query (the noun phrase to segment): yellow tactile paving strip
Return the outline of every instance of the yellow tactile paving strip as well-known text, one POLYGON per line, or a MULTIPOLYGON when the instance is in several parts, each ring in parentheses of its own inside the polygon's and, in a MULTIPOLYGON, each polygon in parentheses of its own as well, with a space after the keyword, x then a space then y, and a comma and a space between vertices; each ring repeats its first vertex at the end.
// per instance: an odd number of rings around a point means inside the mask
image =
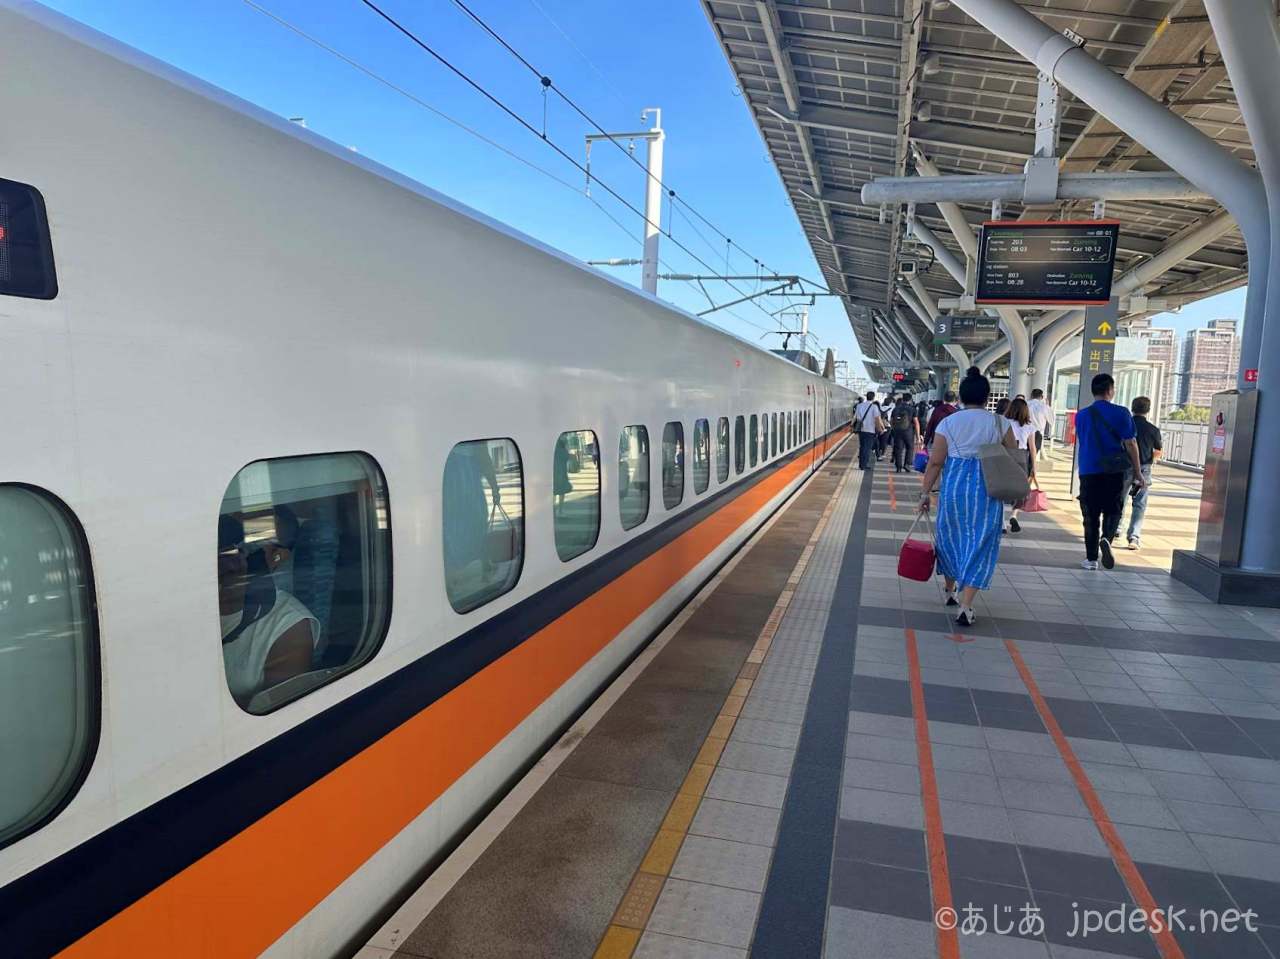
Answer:
POLYGON ((706 738, 596 950, 594 959, 630 959, 636 947, 678 854, 733 727, 820 538, 850 476, 847 471, 837 485, 793 569, 706 738))

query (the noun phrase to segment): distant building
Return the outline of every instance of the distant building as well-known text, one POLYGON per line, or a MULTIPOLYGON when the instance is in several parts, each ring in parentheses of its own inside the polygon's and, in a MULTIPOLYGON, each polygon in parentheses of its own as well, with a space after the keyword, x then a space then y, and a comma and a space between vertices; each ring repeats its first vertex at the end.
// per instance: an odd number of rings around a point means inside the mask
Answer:
POLYGON ((1234 319, 1217 319, 1209 322, 1208 327, 1188 331, 1183 338, 1179 399, 1181 405, 1210 406, 1213 393, 1235 388, 1240 362, 1240 339, 1238 333, 1238 321, 1234 319))
POLYGON ((1130 336, 1146 342, 1148 361, 1162 364, 1160 395, 1156 401, 1156 407, 1158 415, 1167 412, 1178 403, 1179 365, 1178 336, 1173 329, 1150 326, 1150 319, 1144 321, 1135 321, 1130 328, 1130 336))

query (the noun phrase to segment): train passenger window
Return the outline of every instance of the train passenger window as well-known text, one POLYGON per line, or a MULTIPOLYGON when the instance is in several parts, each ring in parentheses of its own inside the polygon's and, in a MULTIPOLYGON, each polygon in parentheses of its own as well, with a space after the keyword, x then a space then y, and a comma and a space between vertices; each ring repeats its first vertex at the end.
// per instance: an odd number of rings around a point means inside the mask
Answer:
POLYGON ((665 424, 663 433, 662 454, 662 484, 664 507, 669 510, 679 505, 683 498, 685 465, 684 434, 682 423, 673 421, 665 424))
POLYGON ((772 455, 776 456, 778 453, 778 423, 777 413, 770 414, 772 427, 771 434, 771 443, 772 455))
POLYGON ((746 430, 744 417, 740 415, 735 418, 734 442, 735 468, 737 474, 741 474, 745 471, 746 449, 746 430))
POLYGON ((523 483, 522 459, 515 442, 507 437, 458 442, 450 452, 445 464, 442 485, 443 551, 446 591, 451 606, 458 614, 471 611, 513 589, 521 574, 524 550, 523 483))
POLYGON ((640 425, 624 427, 620 437, 619 448, 619 505, 621 524, 624 530, 632 529, 645 521, 649 508, 649 441, 646 427, 640 425))
POLYGON ((226 679, 233 698, 246 712, 267 713, 369 661, 385 637, 391 611, 391 559, 390 522, 385 480, 376 462, 364 453, 349 452, 254 461, 240 470, 230 482, 222 500, 218 522, 217 568, 221 642, 226 679))
POLYGON ((756 414, 751 414, 749 422, 749 463, 751 467, 755 467, 757 463, 759 452, 759 429, 758 418, 756 414))
POLYGON ((556 442, 553 454, 553 514, 555 546, 560 560, 567 561, 592 549, 597 542, 600 525, 600 503, 601 491, 599 454, 596 434, 590 430, 562 432, 556 442))
POLYGON ((53 299, 58 291, 46 212, 42 196, 34 187, 0 178, 0 294, 41 299, 53 299))
POLYGON ((716 465, 718 482, 723 483, 728 480, 730 472, 730 434, 729 421, 727 417, 719 417, 717 425, 717 446, 716 465))
POLYGON ((697 419, 694 426, 693 439, 693 482, 695 494, 700 494, 706 491, 710 482, 711 454, 709 428, 709 423, 707 419, 697 419))
POLYGON ((762 462, 766 461, 769 456, 769 418, 767 412, 760 415, 761 441, 760 453, 762 462))
POLYGON ((89 554, 81 529, 72 514, 51 495, 29 486, 0 484, 0 654, 0 837, 0 847, 39 827, 62 808, 81 783, 97 741, 98 709, 97 637, 89 554))

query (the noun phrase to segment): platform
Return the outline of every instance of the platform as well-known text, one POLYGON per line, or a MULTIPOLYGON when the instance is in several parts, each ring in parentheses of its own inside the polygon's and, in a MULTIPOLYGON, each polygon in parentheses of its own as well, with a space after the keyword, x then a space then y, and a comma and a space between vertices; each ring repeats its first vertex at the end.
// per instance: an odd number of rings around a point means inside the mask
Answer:
POLYGON ((1194 476, 1173 476, 1152 502, 1141 553, 1121 552, 1114 572, 1081 571, 1078 521, 1064 468, 1045 480, 1054 506, 1006 539, 995 583, 980 601, 978 626, 958 635, 943 610, 940 586, 896 577, 896 545, 909 522, 918 480, 885 467, 861 474, 847 448, 838 453, 688 606, 360 952, 360 959, 510 957, 786 957, 936 957, 1280 957, 1280 613, 1212 605, 1167 575, 1169 556, 1194 533, 1194 476), (1183 925, 1224 921, 1236 931, 1075 931, 1076 915, 1114 913, 1122 905, 1182 909, 1183 925), (941 930, 933 917, 950 907, 968 930, 941 930))

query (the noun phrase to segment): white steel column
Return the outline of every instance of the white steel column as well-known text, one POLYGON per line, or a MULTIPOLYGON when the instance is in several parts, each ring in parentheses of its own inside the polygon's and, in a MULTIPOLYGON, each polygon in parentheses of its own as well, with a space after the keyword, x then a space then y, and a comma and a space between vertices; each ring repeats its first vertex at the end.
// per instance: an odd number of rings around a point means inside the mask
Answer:
POLYGON ((642 118, 652 114, 654 118, 654 124, 647 139, 646 162, 645 223, 642 272, 642 290, 656 295, 659 265, 659 249, 662 191, 664 133, 661 127, 661 109, 649 108, 642 111, 642 118))
POLYGON ((1241 389, 1251 385, 1243 382, 1243 368, 1258 368, 1258 400, 1254 446, 1249 478, 1240 566, 1248 570, 1280 572, 1280 538, 1275 517, 1280 510, 1280 448, 1274 440, 1280 433, 1280 277, 1267 283, 1265 319, 1252 308, 1258 275, 1280 270, 1280 37, 1273 3, 1268 0, 1206 0, 1206 9, 1251 138, 1267 195, 1270 226, 1270 249, 1266 272, 1250 244, 1250 282, 1241 354, 1241 389))
MULTIPOLYGON (((1234 216, 1243 231, 1252 264, 1270 262, 1270 230, 1266 194, 1260 176, 1179 115, 1155 101, 1012 0, 953 0, 954 4, 1075 95, 1202 190, 1218 199, 1234 216)), ((1242 356, 1257 357, 1266 305, 1266 270, 1251 270, 1242 356)), ((1263 0, 1232 1, 1221 5, 1220 15, 1233 17, 1248 7, 1266 8, 1263 0)), ((1273 20, 1262 36, 1275 33, 1273 20)), ((1274 88, 1265 95, 1275 96, 1274 88)))
MULTIPOLYGON (((993 310, 987 310, 988 314, 998 316, 1010 346, 1010 395, 1027 392, 1027 368, 1030 362, 1030 338, 1021 315, 1014 308, 1004 307, 993 310)), ((977 261, 977 240, 957 203, 944 201, 936 204, 968 259, 977 261)), ((965 282, 963 270, 958 277, 959 263, 936 239, 926 240, 925 236, 932 237, 931 231, 917 223, 914 227, 919 237, 934 249, 939 261, 964 288, 965 282)), ((917 169, 922 176, 939 176, 939 170, 917 147, 913 152, 917 169)))

